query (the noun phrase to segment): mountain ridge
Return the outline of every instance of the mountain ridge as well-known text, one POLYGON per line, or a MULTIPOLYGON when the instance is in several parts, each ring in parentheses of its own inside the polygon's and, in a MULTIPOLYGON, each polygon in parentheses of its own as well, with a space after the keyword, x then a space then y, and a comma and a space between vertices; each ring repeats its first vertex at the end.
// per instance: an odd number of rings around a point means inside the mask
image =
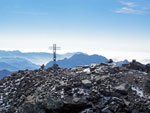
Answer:
MULTIPOLYGON (((53 55, 53 53, 43 52, 22 52, 18 50, 12 51, 10 51, 0 50, 0 58, 3 57, 7 57, 14 58, 12 57, 17 58, 23 58, 37 65, 40 65, 48 63, 51 59, 52 61, 53 55)), ((73 53, 57 54, 57 59, 69 58, 70 57, 74 55, 74 54, 83 53, 81 52, 73 52, 73 53)))
POLYGON ((7 57, 3 58, 2 56, 0 59, 1 64, 0 62, 0 70, 5 69, 11 71, 15 71, 29 69, 35 69, 41 67, 38 65, 36 65, 25 59, 21 58, 19 58, 15 57, 17 58, 12 57, 14 58, 7 57))
MULTIPOLYGON (((76 54, 72 56, 73 57, 62 59, 64 60, 58 60, 57 63, 60 67, 67 68, 72 68, 80 65, 84 65, 97 64, 108 61, 109 60, 105 57, 100 55, 95 55, 97 54, 93 55, 81 54, 76 54)), ((53 61, 50 61, 46 66, 46 68, 51 67, 53 65, 53 61)))
POLYGON ((0 79, 2 79, 4 77, 12 74, 13 73, 7 70, 0 70, 0 79))

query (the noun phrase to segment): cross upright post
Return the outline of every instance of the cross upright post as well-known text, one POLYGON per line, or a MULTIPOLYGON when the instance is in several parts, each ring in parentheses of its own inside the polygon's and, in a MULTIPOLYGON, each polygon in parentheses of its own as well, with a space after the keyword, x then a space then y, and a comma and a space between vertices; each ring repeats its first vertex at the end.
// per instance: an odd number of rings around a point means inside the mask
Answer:
POLYGON ((53 44, 53 56, 54 66, 56 63, 56 44, 53 44))
POLYGON ((50 47, 50 50, 53 50, 53 66, 54 68, 57 67, 56 60, 56 50, 60 50, 60 47, 57 47, 56 44, 53 44, 53 47, 50 47))

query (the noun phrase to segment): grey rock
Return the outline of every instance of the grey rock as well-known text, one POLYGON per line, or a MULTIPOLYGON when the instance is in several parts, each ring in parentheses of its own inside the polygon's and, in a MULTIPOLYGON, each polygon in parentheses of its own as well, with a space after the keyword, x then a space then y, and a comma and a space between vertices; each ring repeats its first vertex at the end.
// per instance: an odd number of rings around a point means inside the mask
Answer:
POLYGON ((122 94, 123 95, 127 95, 129 90, 131 87, 129 84, 124 83, 120 85, 115 87, 116 92, 122 94))
POLYGON ((97 64, 89 66, 80 66, 73 69, 66 69, 60 68, 54 69, 53 67, 46 69, 42 68, 35 70, 25 70, 19 71, 11 75, 0 80, 0 113, 86 113, 84 112, 93 113, 133 113, 139 113, 139 111, 145 113, 149 113, 150 109, 150 100, 149 102, 150 94, 150 77, 147 71, 149 65, 145 66, 144 67, 144 73, 140 70, 144 66, 136 62, 131 63, 126 65, 127 66, 119 67, 112 63, 107 63, 97 64), (141 95, 138 94, 141 93, 141 95))
POLYGON ((82 80, 82 84, 86 87, 87 87, 87 88, 92 86, 92 82, 89 80, 82 80))

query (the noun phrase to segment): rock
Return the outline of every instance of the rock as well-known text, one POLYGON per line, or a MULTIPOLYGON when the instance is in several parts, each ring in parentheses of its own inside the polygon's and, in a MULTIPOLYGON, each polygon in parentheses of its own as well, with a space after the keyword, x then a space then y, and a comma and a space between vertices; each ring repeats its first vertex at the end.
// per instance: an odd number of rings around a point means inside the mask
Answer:
POLYGON ((127 95, 129 90, 131 87, 129 84, 124 83, 120 85, 115 87, 116 92, 122 94, 123 95, 127 95))
POLYGON ((34 100, 34 96, 29 95, 26 99, 28 103, 29 102, 33 102, 34 100))
POLYGON ((99 83, 107 78, 109 78, 109 76, 108 75, 104 75, 102 76, 95 76, 95 79, 97 83, 99 83))
POLYGON ((145 92, 150 93, 150 80, 147 80, 145 83, 144 88, 145 92))
POLYGON ((141 71, 146 71, 146 66, 145 65, 140 63, 135 60, 133 60, 130 64, 126 65, 127 67, 127 68, 141 71))
POLYGON ((150 64, 147 64, 146 67, 146 72, 149 73, 150 73, 150 64))
POLYGON ((140 112, 135 109, 134 110, 133 108, 132 113, 138 113, 140 112))
POLYGON ((150 100, 149 102, 150 94, 150 78, 149 74, 147 70, 149 70, 149 65, 144 66, 134 60, 133 62, 122 67, 118 67, 113 63, 106 63, 96 64, 88 66, 79 66, 73 69, 64 69, 59 67, 55 68, 52 67, 47 69, 27 70, 22 70, 15 73, 0 80, 0 113, 87 113, 134 113, 138 113, 142 112, 145 113, 149 113, 150 109, 150 100))
POLYGON ((91 87, 92 83, 90 80, 82 80, 82 84, 87 87, 91 87))
POLYGON ((113 60, 111 59, 109 59, 108 63, 113 63, 113 60))
POLYGON ((63 86, 67 85, 64 81, 60 81, 60 85, 63 86))
POLYGON ((130 101, 125 100, 127 99, 123 99, 124 102, 126 106, 129 106, 130 102, 130 101))
POLYGON ((45 66, 44 67, 44 63, 41 67, 42 70, 44 70, 45 66))
POLYGON ((85 69, 82 71, 88 73, 86 74, 91 74, 90 68, 86 68, 88 69, 85 69))
MULTIPOLYGON (((35 108, 34 110, 34 105, 31 103, 25 103, 21 111, 23 113, 36 113, 35 108)), ((44 111, 43 113, 45 113, 44 111)))
POLYGON ((75 103, 79 102, 80 98, 75 97, 74 99, 73 97, 73 102, 75 102, 75 103))

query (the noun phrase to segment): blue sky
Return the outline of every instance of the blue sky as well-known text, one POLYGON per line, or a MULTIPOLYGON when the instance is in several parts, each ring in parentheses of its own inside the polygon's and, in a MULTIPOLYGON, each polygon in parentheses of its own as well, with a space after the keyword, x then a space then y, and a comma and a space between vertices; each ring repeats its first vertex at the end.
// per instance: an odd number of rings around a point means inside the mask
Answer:
POLYGON ((79 51, 85 52, 89 54, 99 54, 104 55, 107 57, 121 60, 126 58, 131 60, 132 59, 137 59, 144 62, 149 62, 150 56, 150 1, 148 0, 0 0, 0 49, 9 50, 34 51, 49 51, 48 47, 54 43, 58 44, 62 49, 59 53, 79 51))

